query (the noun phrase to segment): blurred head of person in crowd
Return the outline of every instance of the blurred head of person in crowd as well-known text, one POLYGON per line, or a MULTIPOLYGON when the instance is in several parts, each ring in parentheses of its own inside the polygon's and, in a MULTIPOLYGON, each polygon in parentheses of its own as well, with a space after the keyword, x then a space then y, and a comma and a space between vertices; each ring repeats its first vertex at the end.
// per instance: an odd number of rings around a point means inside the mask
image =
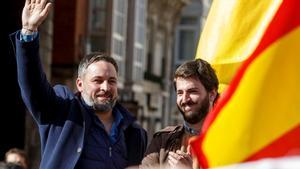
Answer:
POLYGON ((23 169, 28 169, 28 160, 27 155, 24 150, 22 150, 17 148, 13 148, 11 149, 10 149, 6 152, 5 157, 5 162, 8 163, 12 163, 20 165, 23 169))

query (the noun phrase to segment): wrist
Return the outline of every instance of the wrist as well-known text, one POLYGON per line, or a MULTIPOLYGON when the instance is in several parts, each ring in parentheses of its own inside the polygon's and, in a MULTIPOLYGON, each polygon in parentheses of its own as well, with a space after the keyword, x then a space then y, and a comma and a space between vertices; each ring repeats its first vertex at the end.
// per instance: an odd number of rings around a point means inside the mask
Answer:
POLYGON ((37 29, 34 29, 26 27, 23 26, 21 32, 23 35, 31 35, 35 33, 36 31, 37 33, 37 29))
POLYGON ((38 33, 37 31, 28 30, 26 29, 22 29, 20 35, 20 40, 23 42, 30 42, 32 41, 37 37, 38 33))

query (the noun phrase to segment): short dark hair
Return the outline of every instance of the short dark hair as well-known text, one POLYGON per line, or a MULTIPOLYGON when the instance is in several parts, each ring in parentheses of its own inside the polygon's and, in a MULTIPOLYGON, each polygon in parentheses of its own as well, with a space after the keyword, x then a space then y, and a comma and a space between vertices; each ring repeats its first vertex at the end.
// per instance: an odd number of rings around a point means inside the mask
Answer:
POLYGON ((176 79, 179 77, 186 78, 193 77, 198 78, 208 92, 213 90, 214 89, 218 90, 218 88, 219 82, 216 74, 215 71, 208 62, 202 59, 194 59, 196 60, 187 61, 185 62, 176 69, 174 77, 174 86, 176 91, 176 79))
POLYGON ((102 52, 92 52, 84 57, 80 62, 78 68, 78 77, 80 77, 82 76, 89 65, 95 62, 102 61, 104 61, 112 64, 114 67, 117 73, 118 73, 118 66, 114 58, 113 58, 107 54, 102 52))

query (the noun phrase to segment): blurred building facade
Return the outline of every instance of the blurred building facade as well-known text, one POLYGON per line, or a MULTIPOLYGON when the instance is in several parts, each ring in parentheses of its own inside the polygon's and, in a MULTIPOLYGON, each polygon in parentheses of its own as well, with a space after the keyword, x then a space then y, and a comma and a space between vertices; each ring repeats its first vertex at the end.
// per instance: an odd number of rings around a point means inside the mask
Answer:
MULTIPOLYGON (((76 92, 75 81, 77 77, 77 66, 80 60, 84 55, 93 51, 102 51, 107 53, 114 57, 117 61, 119 66, 119 101, 133 113, 137 118, 139 123, 148 131, 150 140, 153 133, 167 125, 178 123, 181 119, 181 115, 177 112, 173 82, 173 73, 176 67, 184 61, 188 59, 193 59, 196 48, 197 42, 211 3, 211 0, 74 0, 72 4, 67 1, 55 1, 54 8, 40 29, 41 36, 41 43, 40 52, 42 57, 42 61, 48 77, 53 85, 57 83, 62 83, 67 85, 76 92)), ((26 115, 26 125, 25 148, 31 159, 33 169, 38 167, 40 155, 40 149, 39 138, 37 129, 30 116, 26 115)))

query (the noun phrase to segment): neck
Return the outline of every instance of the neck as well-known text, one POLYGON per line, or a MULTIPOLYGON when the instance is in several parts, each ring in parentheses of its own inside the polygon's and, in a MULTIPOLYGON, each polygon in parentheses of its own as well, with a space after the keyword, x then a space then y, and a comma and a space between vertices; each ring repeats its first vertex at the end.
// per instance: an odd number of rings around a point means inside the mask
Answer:
POLYGON ((103 124, 107 133, 111 133, 110 132, 114 118, 112 114, 112 111, 108 111, 110 112, 96 112, 96 114, 99 119, 103 124))
POLYGON ((195 124, 191 124, 187 122, 185 122, 188 127, 191 128, 199 133, 200 133, 202 127, 203 121, 202 119, 201 121, 195 124))

